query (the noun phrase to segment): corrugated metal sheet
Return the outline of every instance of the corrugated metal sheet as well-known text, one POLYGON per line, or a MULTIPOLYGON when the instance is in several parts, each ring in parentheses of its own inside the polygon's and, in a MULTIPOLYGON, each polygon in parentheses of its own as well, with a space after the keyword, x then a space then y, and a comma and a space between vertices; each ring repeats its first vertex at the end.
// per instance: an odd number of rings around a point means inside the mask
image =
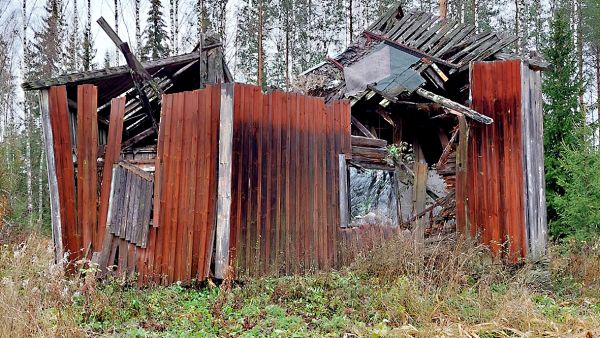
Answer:
POLYGON ((257 276, 267 274, 286 274, 333 267, 338 264, 337 231, 340 225, 338 154, 350 154, 350 110, 348 101, 339 101, 326 106, 322 100, 289 93, 275 92, 263 95, 258 87, 236 84, 234 88, 232 199, 230 239, 230 252, 238 277, 257 276))
POLYGON ((63 248, 64 252, 68 252, 72 253, 71 259, 77 259, 82 246, 82 233, 77 223, 75 204, 76 199, 75 190, 75 178, 72 153, 72 145, 71 141, 69 112, 67 108, 67 95, 65 86, 51 87, 48 92, 48 105, 54 152, 54 158, 56 170, 55 174, 57 183, 59 206, 58 216, 61 227, 61 233, 63 248))
POLYGON ((154 208, 154 225, 150 232, 149 248, 142 260, 147 267, 141 267, 142 275, 151 276, 153 280, 168 283, 179 280, 188 281, 194 278, 204 280, 209 274, 214 236, 218 127, 220 103, 220 86, 210 86, 205 89, 191 92, 164 95, 161 116, 161 123, 156 162, 154 208))
POLYGON ((97 90, 95 86, 91 85, 82 85, 77 87, 77 110, 78 112, 77 119, 77 214, 78 226, 82 231, 83 246, 84 254, 91 255, 93 248, 92 244, 96 243, 97 225, 98 178, 97 163, 98 140, 97 111, 97 90))
MULTIPOLYGON (((262 93, 259 87, 235 84, 233 88, 232 134, 231 200, 229 253, 238 277, 299 273, 341 266, 348 241, 340 241, 341 203, 348 203, 340 194, 340 163, 351 154, 350 133, 350 109, 348 101, 337 101, 327 106, 321 99, 280 92, 262 93)), ((222 99, 220 86, 210 86, 203 90, 165 95, 163 101, 154 176, 120 159, 120 135, 123 112, 123 100, 114 99, 101 196, 110 195, 105 220, 100 207, 100 223, 105 225, 102 248, 92 245, 92 251, 101 251, 96 258, 105 274, 110 266, 116 265, 116 273, 132 276, 139 272, 141 284, 154 282, 167 284, 177 281, 203 280, 209 276, 215 235, 220 109, 222 99), (153 194, 153 222, 149 224, 148 197, 153 194), (153 181, 152 190, 147 184, 153 181)), ((77 253, 85 247, 81 237, 83 224, 75 224, 76 209, 73 164, 70 151, 68 128, 61 128, 58 122, 69 125, 64 88, 50 89, 50 110, 52 117, 61 202, 66 250, 77 253), (70 194, 66 185, 69 174, 71 178, 70 194)), ((93 96, 82 93, 80 122, 78 130, 81 147, 79 159, 88 166, 94 155, 90 147, 97 146, 97 138, 92 139, 94 125, 90 122, 93 96)), ((94 169, 82 166, 79 187, 86 186, 81 200, 86 212, 95 212, 98 179, 89 175, 94 169)), ((90 243, 101 234, 93 228, 90 213, 87 224, 90 243)), ((349 230, 358 236, 369 229, 349 230)), ((93 91, 93 87, 82 87, 81 91, 93 91)))
POLYGON ((483 243, 489 244, 495 254, 503 253, 513 260, 526 256, 527 250, 525 228, 523 141, 521 64, 519 60, 477 63, 473 65, 471 77, 472 105, 474 109, 494 119, 494 123, 490 125, 472 124, 470 130, 467 176, 467 219, 471 235, 480 235, 483 243))
POLYGON ((102 178, 99 207, 98 212, 98 228, 97 241, 95 247, 96 250, 100 250, 104 238, 109 206, 109 201, 113 175, 112 168, 118 161, 120 156, 123 127, 123 120, 125 109, 125 96, 111 100, 110 118, 104 163, 104 167, 102 173, 102 178))

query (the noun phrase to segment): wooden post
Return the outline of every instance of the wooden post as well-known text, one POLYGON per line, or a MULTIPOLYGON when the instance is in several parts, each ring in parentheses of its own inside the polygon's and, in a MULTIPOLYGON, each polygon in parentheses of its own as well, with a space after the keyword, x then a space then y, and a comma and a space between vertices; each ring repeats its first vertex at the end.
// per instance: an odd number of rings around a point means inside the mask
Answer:
POLYGON ((221 101, 219 135, 219 151, 218 174, 217 203, 216 247, 215 254, 215 277, 221 279, 227 277, 227 271, 230 265, 229 258, 230 236, 231 196, 232 183, 231 180, 232 167, 233 123, 233 84, 221 84, 221 101))
POLYGON ((467 201, 467 178, 469 129, 465 116, 463 116, 458 118, 459 124, 459 142, 456 154, 456 220, 457 232, 464 234, 467 238, 471 234, 468 222, 467 201))
POLYGON ((348 228, 350 221, 348 193, 348 181, 346 159, 345 154, 339 154, 339 182, 340 214, 340 228, 348 228))
POLYGON ((51 219, 52 229, 52 236, 54 244, 55 254, 55 260, 60 263, 64 253, 64 249, 62 239, 60 208, 60 204, 54 152, 53 138, 49 112, 49 102, 48 89, 40 90, 39 99, 41 114, 41 120, 47 164, 51 219))
MULTIPOLYGON (((414 146, 415 160, 415 176, 413 188, 413 215, 419 215, 425 208, 428 171, 427 163, 425 161, 424 155, 418 140, 415 136, 414 146)), ((418 247, 423 247, 424 245, 425 221, 421 218, 417 218, 415 226, 413 230, 413 236, 415 243, 418 247)))

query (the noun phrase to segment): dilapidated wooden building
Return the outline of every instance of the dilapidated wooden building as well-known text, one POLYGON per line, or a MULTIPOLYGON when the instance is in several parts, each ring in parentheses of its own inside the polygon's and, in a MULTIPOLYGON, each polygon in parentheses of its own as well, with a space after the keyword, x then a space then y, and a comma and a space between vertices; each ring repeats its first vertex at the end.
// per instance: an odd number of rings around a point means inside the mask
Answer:
POLYGON ((502 53, 515 39, 498 33, 476 33, 473 26, 455 23, 426 13, 404 13, 396 6, 373 24, 347 51, 300 75, 297 92, 272 91, 264 94, 259 87, 233 83, 218 40, 207 36, 192 53, 140 64, 110 28, 105 30, 125 55, 128 65, 25 83, 25 90, 39 90, 49 173, 53 234, 58 259, 69 253, 69 262, 85 257, 100 265, 102 275, 115 272, 138 277, 139 283, 203 280, 211 276, 221 279, 231 274, 241 278, 271 274, 289 274, 335 268, 349 262, 358 250, 407 231, 419 242, 441 234, 458 233, 480 237, 495 252, 513 260, 544 252, 546 233, 544 191, 540 80, 541 63, 502 53), (348 192, 353 186, 351 170, 382 170, 392 176, 397 214, 394 224, 356 224, 348 192), (441 178, 442 189, 430 187, 433 174, 441 178), (410 202, 401 204, 403 194, 410 202))

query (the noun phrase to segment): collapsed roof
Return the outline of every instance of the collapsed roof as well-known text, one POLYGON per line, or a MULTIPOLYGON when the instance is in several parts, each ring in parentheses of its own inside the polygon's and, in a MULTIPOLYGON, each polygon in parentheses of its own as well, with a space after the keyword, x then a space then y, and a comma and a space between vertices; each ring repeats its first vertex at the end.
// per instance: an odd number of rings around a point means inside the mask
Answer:
MULTIPOLYGON (((417 11, 405 13, 400 6, 394 6, 389 11, 376 21, 347 49, 343 53, 304 72, 298 82, 298 86, 310 95, 325 97, 327 101, 344 97, 353 98, 353 105, 365 98, 370 99, 375 93, 383 98, 381 105, 385 107, 389 103, 415 96, 439 103, 439 98, 434 98, 421 90, 426 90, 454 100, 462 105, 468 102, 468 72, 471 63, 477 61, 517 58, 517 56, 502 51, 516 41, 516 37, 506 33, 488 32, 477 33, 474 25, 454 22, 429 13, 417 11)), ((532 68, 546 68, 546 63, 535 60, 527 60, 532 68)), ((492 122, 484 117, 471 116, 473 112, 464 114, 486 124, 492 122)), ((461 110, 467 107, 457 107, 461 110)))
POLYGON ((224 57, 223 47, 218 36, 210 34, 204 37, 202 44, 198 44, 190 53, 143 62, 133 61, 141 65, 141 70, 150 74, 150 79, 136 79, 136 70, 129 65, 120 66, 69 74, 47 79, 38 79, 23 83, 22 87, 26 91, 43 90, 53 86, 66 86, 69 106, 72 112, 76 112, 77 106, 77 86, 83 84, 91 84, 97 86, 98 118, 100 128, 108 126, 111 99, 125 94, 127 101, 124 122, 124 131, 125 139, 124 146, 130 146, 152 136, 156 136, 156 131, 152 131, 153 127, 151 119, 158 119, 160 108, 160 94, 167 93, 173 93, 197 89, 208 83, 232 82, 233 78, 226 64, 224 57), (140 91, 146 92, 150 110, 150 115, 140 95, 140 91))

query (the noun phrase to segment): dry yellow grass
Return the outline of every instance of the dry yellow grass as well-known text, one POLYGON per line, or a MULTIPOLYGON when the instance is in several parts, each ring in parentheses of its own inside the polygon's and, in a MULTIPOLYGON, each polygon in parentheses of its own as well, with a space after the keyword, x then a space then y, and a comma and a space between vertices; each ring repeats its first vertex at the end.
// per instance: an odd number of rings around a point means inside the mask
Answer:
POLYGON ((96 335, 126 335, 177 336, 196 332, 216 336, 230 335, 240 330, 255 329, 250 335, 260 332, 288 336, 292 334, 307 336, 330 334, 334 336, 419 337, 600 337, 600 245, 597 241, 582 245, 564 245, 551 247, 549 260, 515 267, 490 258, 485 248, 468 242, 430 248, 424 258, 409 242, 399 239, 360 255, 351 267, 340 272, 303 277, 264 279, 237 286, 228 281, 221 291, 185 289, 180 287, 143 289, 128 288, 116 283, 98 287, 92 278, 67 277, 53 261, 50 239, 34 233, 18 236, 0 246, 0 337, 72 337, 96 335), (340 304, 337 308, 330 307, 334 300, 340 304))
POLYGON ((53 255, 50 241, 43 236, 33 233, 26 236, 17 243, 3 244, 0 248, 0 312, 2 316, 0 320, 0 337, 64 337, 83 336, 84 332, 79 328, 76 322, 77 314, 73 312, 71 298, 73 294, 80 286, 78 281, 66 279, 60 266, 53 263, 53 255))

